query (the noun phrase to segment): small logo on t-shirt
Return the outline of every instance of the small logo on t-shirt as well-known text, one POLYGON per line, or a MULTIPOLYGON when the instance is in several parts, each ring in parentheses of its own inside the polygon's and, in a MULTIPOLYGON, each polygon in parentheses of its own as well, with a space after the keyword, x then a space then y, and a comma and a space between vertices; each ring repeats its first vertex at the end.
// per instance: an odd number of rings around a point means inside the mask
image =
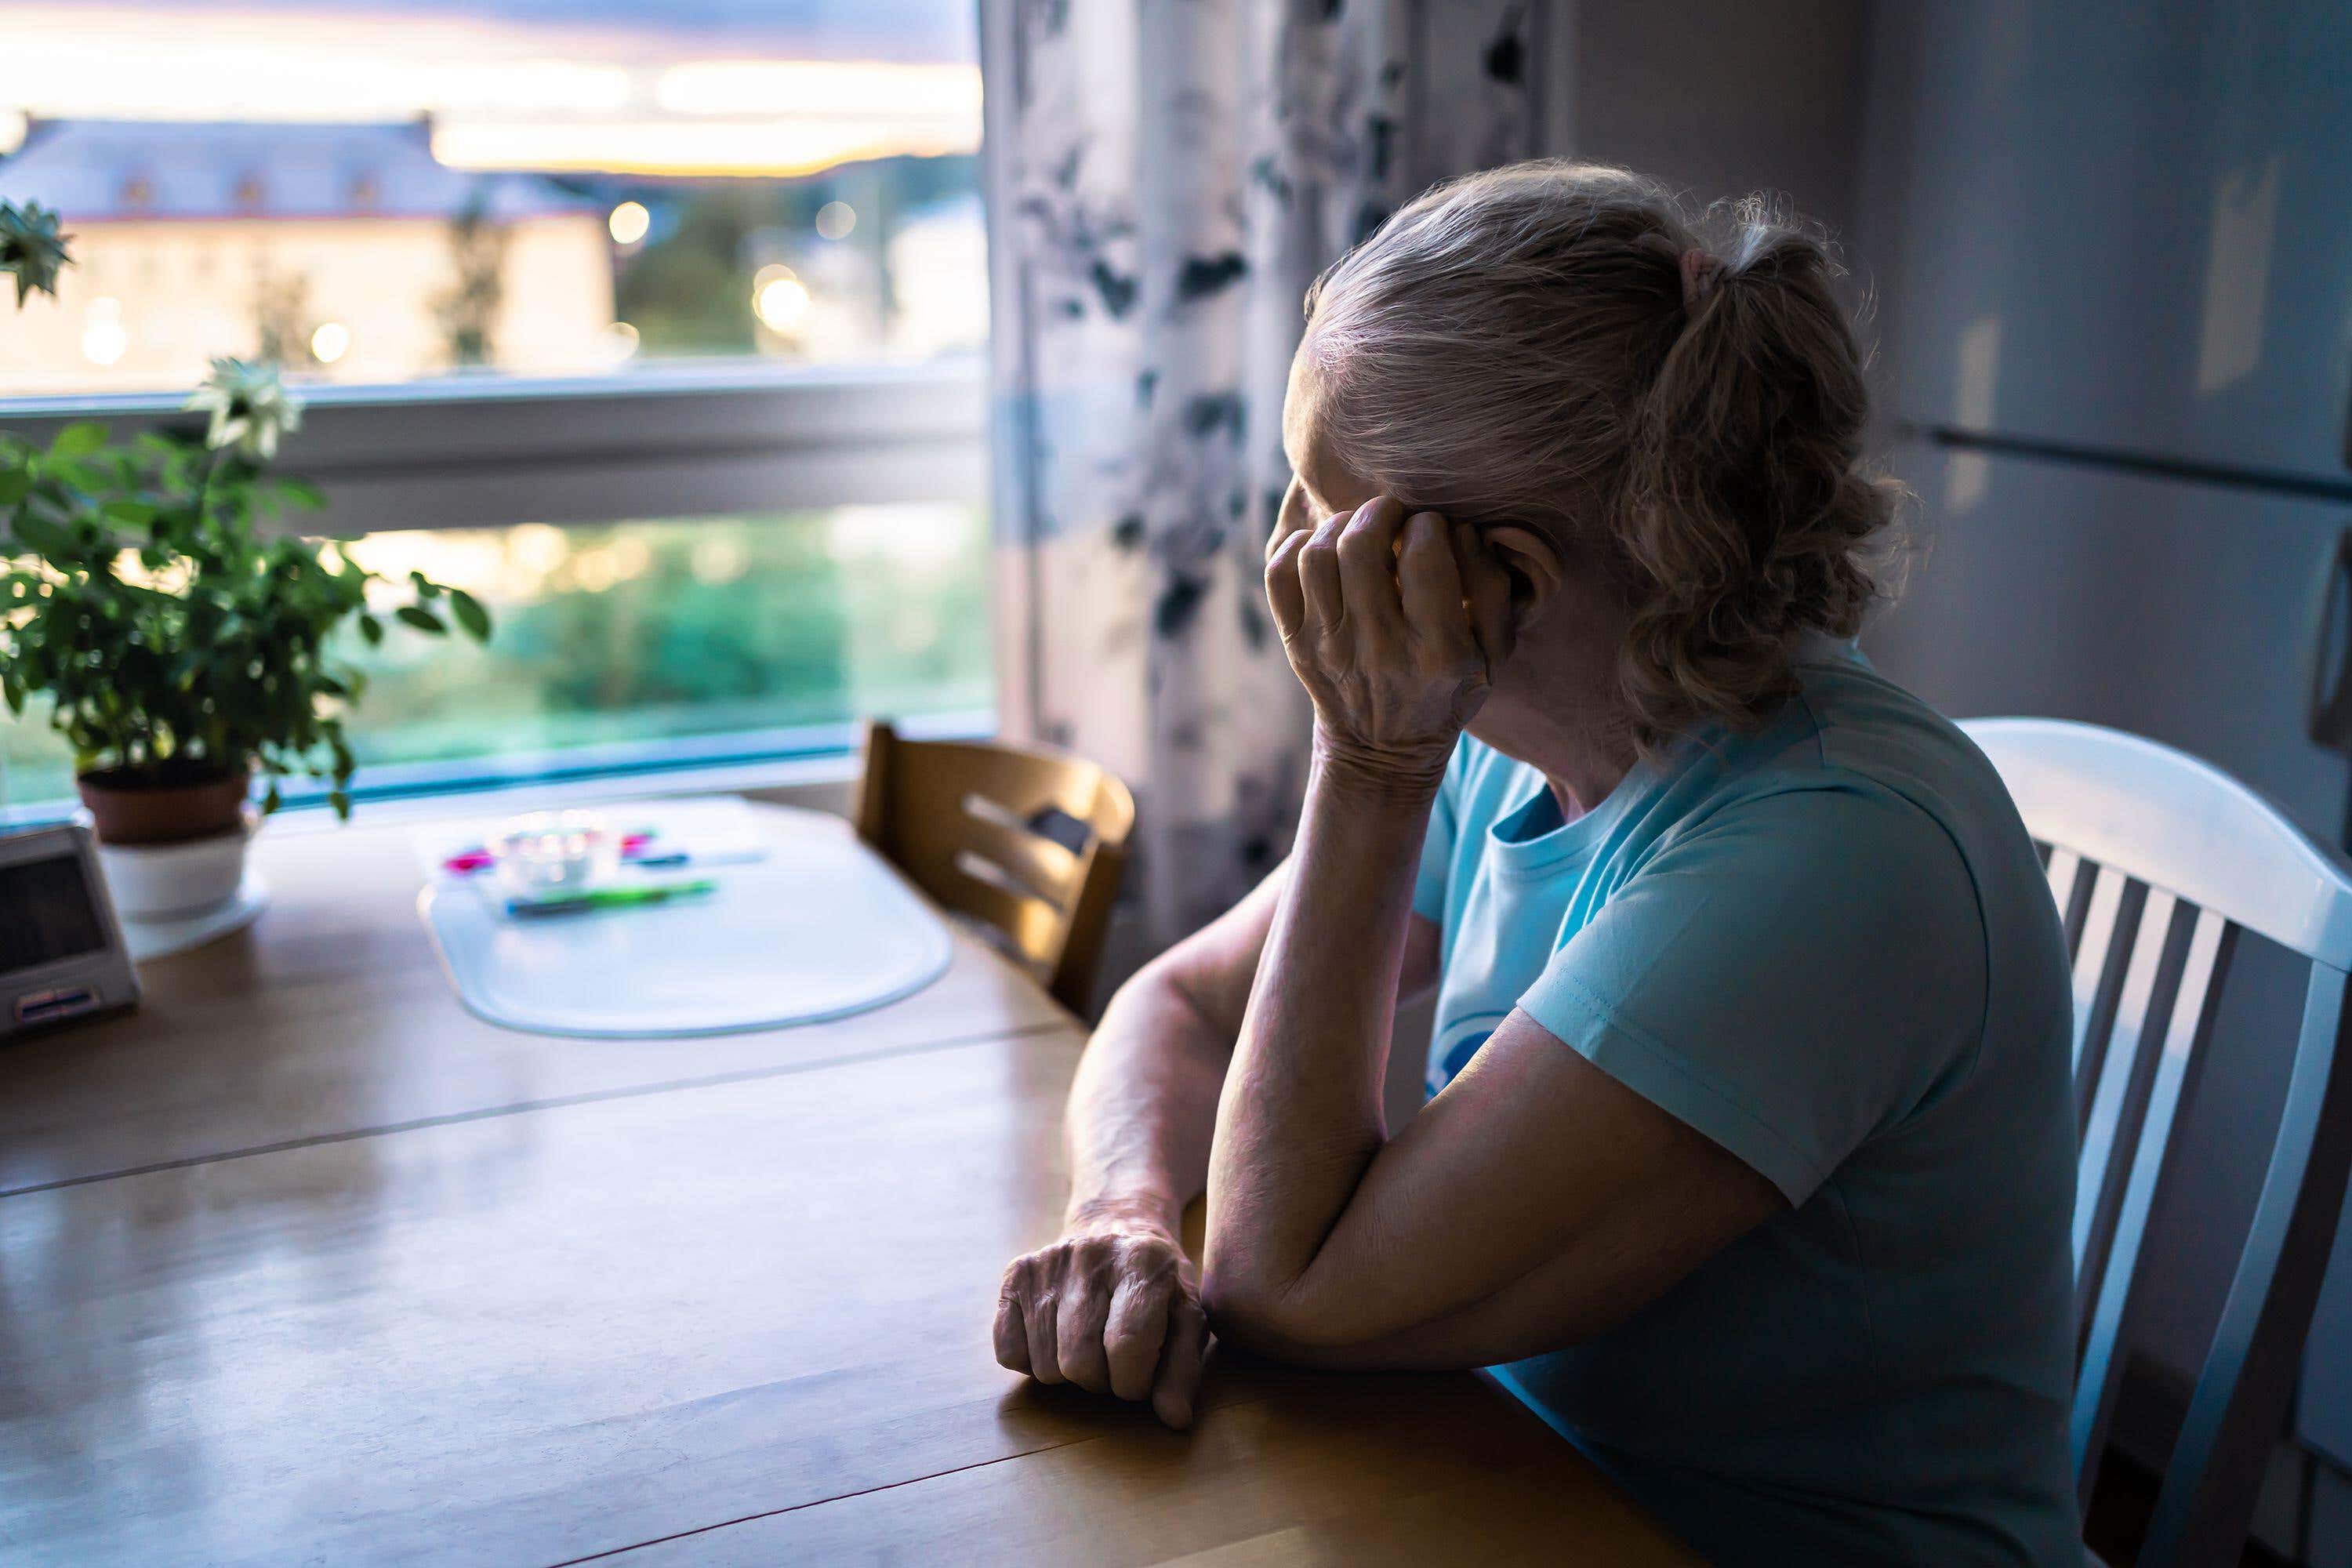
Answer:
POLYGON ((1488 1011, 1442 1022, 1432 1042, 1425 1078, 1426 1093, 1433 1098, 1453 1080, 1465 1068, 1507 1016, 1504 1013, 1488 1011))

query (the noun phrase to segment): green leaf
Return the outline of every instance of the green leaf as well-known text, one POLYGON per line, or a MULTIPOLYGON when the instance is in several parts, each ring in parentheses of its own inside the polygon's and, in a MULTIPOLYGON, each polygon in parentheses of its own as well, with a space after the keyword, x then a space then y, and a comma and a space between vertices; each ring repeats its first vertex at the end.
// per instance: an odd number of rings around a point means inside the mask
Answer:
POLYGON ((259 809, 266 815, 275 813, 283 804, 281 792, 277 780, 273 777, 270 782, 259 809))
POLYGON ((103 447, 107 438, 107 428, 103 424, 84 421, 71 424, 60 430, 49 446, 49 455, 53 459, 67 460, 89 455, 103 447))
POLYGON ((409 575, 414 588, 420 600, 429 600, 443 593, 442 585, 426 578, 420 570, 412 570, 409 575))
POLYGON ((315 484, 304 479, 284 476, 276 481, 278 493, 292 503, 312 510, 323 509, 327 503, 325 495, 315 484))
POLYGON ((396 618, 418 630, 434 635, 446 635, 446 628, 443 622, 430 611, 417 605, 403 605, 395 611, 396 618))
POLYGON ((79 553, 73 537, 68 529, 30 510, 18 514, 12 526, 14 535, 20 542, 53 563, 63 565, 71 563, 79 553))
POLYGON ((328 799, 339 820, 349 821, 352 810, 352 797, 347 790, 336 789, 330 792, 328 799))
POLYGON ((492 629, 488 614, 477 599, 463 590, 452 588, 448 591, 449 607, 459 626, 478 642, 487 641, 492 629))
MULTIPOLYGON (((86 769, 118 764, 156 752, 255 758, 269 776, 310 771, 340 789, 351 763, 331 709, 359 701, 363 678, 334 659, 335 634, 351 619, 369 643, 382 642, 390 616, 368 608, 369 575, 348 565, 334 546, 289 535, 258 539, 253 531, 261 500, 313 501, 315 489, 299 480, 282 485, 256 464, 162 437, 108 442, 97 425, 58 437, 52 456, 0 434, 0 718, 12 710, 42 715, 86 769), (129 581, 113 570, 118 551, 131 550, 144 567, 129 581), (172 584, 167 590, 143 585, 150 573, 172 584)), ((457 611, 440 612, 436 601, 400 618, 428 635, 447 635, 457 611)))

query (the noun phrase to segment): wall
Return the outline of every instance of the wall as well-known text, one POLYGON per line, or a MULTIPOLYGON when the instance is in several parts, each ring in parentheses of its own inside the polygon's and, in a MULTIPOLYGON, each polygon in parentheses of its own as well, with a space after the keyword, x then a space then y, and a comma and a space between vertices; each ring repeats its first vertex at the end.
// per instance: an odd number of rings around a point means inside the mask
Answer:
POLYGON ((1623 164, 1674 183, 1702 202, 1769 190, 1785 194, 1801 213, 1849 233, 1856 215, 1867 7, 1857 0, 1814 0, 1763 5, 1716 0, 1655 0, 1641 5, 1591 3, 1577 7, 1573 154, 1623 164))

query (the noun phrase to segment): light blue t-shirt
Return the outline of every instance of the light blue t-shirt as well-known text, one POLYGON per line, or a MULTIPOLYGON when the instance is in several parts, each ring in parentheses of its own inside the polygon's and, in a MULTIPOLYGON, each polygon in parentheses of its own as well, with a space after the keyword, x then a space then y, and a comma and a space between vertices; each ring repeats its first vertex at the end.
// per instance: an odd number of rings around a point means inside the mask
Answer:
POLYGON ((1570 823, 1538 772, 1467 738, 1454 755, 1428 832, 1413 908, 1444 927, 1444 969, 1427 1080, 1434 1095, 1516 1006, 1615 1079, 1738 1157, 1779 1188, 1790 1205, 1618 1328, 1581 1345, 1494 1369, 1499 1379, 1712 1561, 1732 1564, 2081 1563, 2068 1452, 2073 1283, 2069 1231, 2074 1154, 2067 969, 2053 903, 2032 843, 1991 765, 1957 729, 1842 647, 1824 644, 1800 661, 1802 690, 1759 733, 1702 731, 1570 823))

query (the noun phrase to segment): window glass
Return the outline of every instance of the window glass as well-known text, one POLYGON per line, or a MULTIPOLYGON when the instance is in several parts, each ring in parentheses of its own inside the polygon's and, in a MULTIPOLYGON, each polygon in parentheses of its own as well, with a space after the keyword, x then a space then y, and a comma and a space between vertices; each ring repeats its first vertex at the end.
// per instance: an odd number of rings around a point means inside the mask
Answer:
MULTIPOLYGON (((349 546, 364 564, 399 578, 413 569, 476 595, 492 613, 496 631, 486 646, 391 623, 380 647, 352 636, 341 652, 368 677, 348 727, 361 765, 354 789, 432 788, 490 777, 532 776, 755 756, 794 748, 793 732, 871 713, 912 717, 984 713, 992 701, 984 516, 969 505, 853 506, 737 519, 633 522, 606 527, 425 531, 370 534, 349 546)), ((32 809, 72 796, 71 758, 35 705, 19 722, 0 721, 1 804, 32 809)))
POLYGON ((0 0, 0 197, 59 210, 78 258, 57 293, 0 318, 0 397, 190 387, 215 354, 274 361, 299 382, 389 383, 451 374, 604 374, 704 355, 811 363, 919 358, 978 348, 985 331, 985 264, 975 165, 981 101, 971 0, 703 0, 669 6, 626 0, 0 0))

